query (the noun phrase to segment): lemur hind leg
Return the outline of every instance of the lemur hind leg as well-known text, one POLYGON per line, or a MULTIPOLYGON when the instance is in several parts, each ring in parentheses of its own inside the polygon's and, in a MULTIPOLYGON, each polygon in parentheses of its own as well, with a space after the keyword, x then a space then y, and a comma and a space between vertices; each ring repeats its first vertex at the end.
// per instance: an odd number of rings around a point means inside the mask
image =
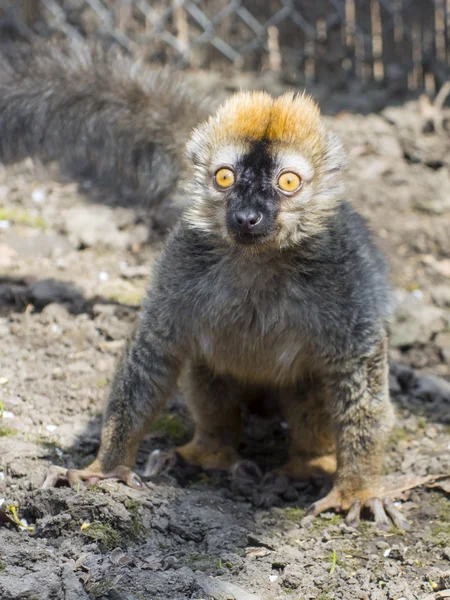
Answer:
POLYGON ((243 390, 232 378, 217 376, 206 365, 191 364, 183 375, 181 387, 186 401, 195 423, 195 433, 192 441, 176 449, 177 453, 186 461, 210 470, 229 470, 238 459, 237 449, 239 442, 242 428, 241 415, 241 402, 243 395, 243 390))
POLYGON ((277 471, 291 479, 308 479, 316 477, 331 476, 336 472, 336 451, 335 438, 330 415, 327 408, 326 390, 317 382, 311 382, 310 384, 281 392, 280 397, 281 410, 289 426, 290 436, 289 458, 287 463, 277 471))

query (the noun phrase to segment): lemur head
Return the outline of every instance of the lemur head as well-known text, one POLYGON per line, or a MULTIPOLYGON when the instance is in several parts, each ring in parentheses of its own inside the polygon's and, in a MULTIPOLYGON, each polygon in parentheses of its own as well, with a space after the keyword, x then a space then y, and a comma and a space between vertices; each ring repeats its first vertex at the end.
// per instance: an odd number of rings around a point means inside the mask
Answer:
POLYGON ((228 243, 280 248, 295 245, 305 238, 315 235, 325 227, 327 218, 341 200, 343 191, 342 172, 345 165, 344 152, 338 138, 324 127, 317 104, 309 96, 288 93, 276 99, 263 92, 242 92, 234 95, 206 122, 195 129, 188 144, 187 155, 194 167, 194 174, 190 185, 191 201, 184 218, 193 227, 218 235, 228 243))

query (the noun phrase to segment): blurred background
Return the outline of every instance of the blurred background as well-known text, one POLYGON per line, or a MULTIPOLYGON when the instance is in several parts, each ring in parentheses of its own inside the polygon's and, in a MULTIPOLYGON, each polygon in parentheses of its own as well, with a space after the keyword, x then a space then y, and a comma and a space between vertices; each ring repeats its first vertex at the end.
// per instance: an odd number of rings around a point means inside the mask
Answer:
POLYGON ((314 88, 315 94, 331 111, 346 105, 362 111, 374 110, 420 90, 433 94, 448 79, 450 59, 450 0, 444 0, 255 0, 27 0, 0 0, 1 36, 31 40, 36 37, 60 37, 97 39, 108 45, 114 45, 135 56, 153 63, 172 63, 184 68, 217 72, 231 76, 241 73, 278 76, 284 84, 314 88), (330 94, 335 96, 334 104, 327 105, 330 94))

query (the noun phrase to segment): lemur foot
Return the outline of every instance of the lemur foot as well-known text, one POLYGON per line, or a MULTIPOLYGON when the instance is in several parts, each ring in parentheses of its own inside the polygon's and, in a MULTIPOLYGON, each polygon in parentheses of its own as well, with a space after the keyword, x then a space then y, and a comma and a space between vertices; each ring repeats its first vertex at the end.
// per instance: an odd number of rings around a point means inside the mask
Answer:
POLYGON ((347 494, 335 487, 324 497, 310 506, 305 517, 316 516, 326 511, 333 510, 347 513, 345 520, 346 524, 351 527, 358 527, 360 521, 362 508, 367 508, 373 515, 376 527, 385 530, 389 529, 391 525, 389 518, 396 527, 400 529, 408 529, 408 524, 406 520, 399 510, 395 506, 391 499, 378 497, 369 490, 363 490, 357 493, 347 494))
POLYGON ((283 466, 263 475, 256 464, 248 460, 241 460, 234 464, 231 470, 231 476, 232 488, 242 495, 250 499, 255 506, 267 508, 271 506, 279 505, 286 501, 291 502, 297 500, 300 491, 312 485, 316 487, 318 483, 322 488, 325 479, 335 472, 336 460, 333 454, 319 457, 294 456, 283 466))
POLYGON ((308 456, 296 455, 291 457, 288 462, 279 468, 277 472, 284 475, 290 479, 295 480, 307 480, 319 477, 328 477, 333 475, 336 470, 336 456, 332 454, 320 456, 308 456))
POLYGON ((238 460, 238 456, 236 452, 233 448, 209 446, 192 441, 183 446, 175 448, 175 451, 183 460, 190 464, 196 465, 201 467, 205 470, 229 471, 234 463, 238 460))
POLYGON ((97 483, 101 480, 110 479, 116 479, 124 483, 128 486, 135 489, 142 489, 145 485, 137 474, 132 471, 129 467, 120 464, 111 471, 104 473, 96 461, 85 469, 71 469, 67 470, 60 467, 53 468, 49 473, 42 487, 45 488, 55 487, 59 481, 66 480, 72 488, 80 486, 85 482, 89 485, 93 485, 97 483))
POLYGON ((240 460, 233 465, 230 472, 232 489, 252 501, 255 506, 266 508, 281 504, 285 501, 295 501, 298 497, 298 493, 296 489, 291 486, 289 480, 285 475, 272 471, 263 475, 260 469, 253 461, 247 460, 240 460))

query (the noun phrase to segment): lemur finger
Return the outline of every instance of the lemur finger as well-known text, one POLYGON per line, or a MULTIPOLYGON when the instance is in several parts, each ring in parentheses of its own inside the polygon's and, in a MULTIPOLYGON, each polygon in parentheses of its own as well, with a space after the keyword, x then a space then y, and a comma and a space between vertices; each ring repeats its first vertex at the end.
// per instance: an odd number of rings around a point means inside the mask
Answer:
POLYGON ((284 494, 287 490, 289 486, 289 482, 288 478, 284 475, 272 471, 265 474, 261 482, 261 486, 265 488, 270 488, 273 493, 280 494, 284 494))
POLYGON ((67 475, 67 469, 57 466, 52 466, 49 470, 45 480, 41 487, 43 489, 47 489, 55 487, 59 481, 63 480, 67 480, 66 473, 67 475))
POLYGON ((383 504, 383 501, 379 498, 373 498, 367 501, 367 505, 373 513, 376 527, 383 530, 388 530, 390 527, 390 523, 385 511, 383 504))
POLYGON ((129 487, 136 489, 142 489, 145 485, 139 476, 128 467, 121 465, 115 468, 113 472, 109 473, 103 477, 104 479, 111 478, 116 478, 124 483, 129 487))
POLYGON ((89 484, 94 485, 101 480, 110 479, 117 479, 133 489, 141 489, 144 485, 138 475, 133 472, 130 468, 123 465, 118 465, 114 470, 106 474, 88 469, 80 470, 70 469, 65 473, 70 486, 73 487, 77 487, 83 485, 83 480, 89 484))
POLYGON ((309 508, 305 516, 316 516, 323 512, 330 510, 334 510, 337 512, 341 512, 341 502, 337 494, 332 490, 329 494, 320 500, 315 502, 309 508))
POLYGON ((149 456, 144 471, 144 477, 154 477, 170 471, 177 461, 177 456, 174 450, 163 451, 156 448, 149 456))
POLYGON ((290 486, 288 478, 284 475, 273 471, 265 474, 258 486, 254 484, 253 488, 252 501, 255 506, 267 508, 274 506, 280 505, 286 497, 297 498, 298 494, 295 489, 290 486))
POLYGON ((232 480, 239 480, 252 482, 257 483, 261 482, 262 477, 262 473, 257 464, 252 461, 248 460, 240 460, 232 465, 230 473, 232 480))
POLYGON ((232 465, 230 472, 231 486, 234 491, 248 498, 253 498, 255 492, 262 478, 262 474, 258 466, 253 461, 247 460, 240 460, 232 465))
POLYGON ((361 503, 360 500, 356 500, 351 506, 345 519, 345 523, 350 527, 356 528, 359 526, 360 522, 361 503))
POLYGON ((387 513, 392 520, 394 524, 398 529, 407 530, 409 529, 409 525, 406 519, 402 514, 395 506, 393 502, 389 497, 384 500, 384 507, 387 513))
POLYGON ((70 469, 66 471, 66 477, 70 487, 75 488, 84 487, 83 480, 87 480, 90 474, 92 477, 95 473, 88 473, 85 471, 74 469, 70 469))

